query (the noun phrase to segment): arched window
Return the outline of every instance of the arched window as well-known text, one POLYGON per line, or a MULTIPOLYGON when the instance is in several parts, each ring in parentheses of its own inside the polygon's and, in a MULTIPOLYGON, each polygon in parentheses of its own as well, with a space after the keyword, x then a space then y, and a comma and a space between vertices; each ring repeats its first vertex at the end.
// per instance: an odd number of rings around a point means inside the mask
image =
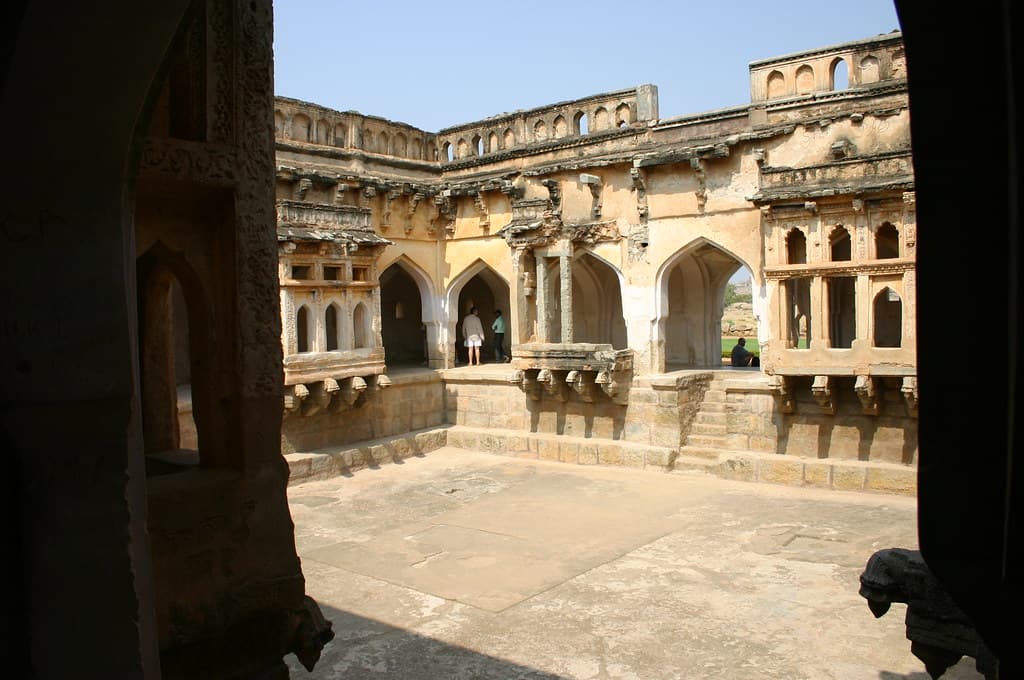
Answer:
POLYGON ((353 322, 354 348, 359 349, 369 347, 370 330, 369 315, 365 304, 361 302, 356 305, 353 314, 353 322))
POLYGON ((806 238, 800 229, 794 228, 789 233, 786 238, 787 264, 806 264, 807 260, 806 238))
POLYGON ((407 148, 408 144, 406 136, 399 132, 394 139, 392 152, 394 156, 405 157, 407 154, 407 148))
POLYGON ((460 138, 456 144, 456 157, 461 159, 462 158, 466 158, 469 154, 469 146, 464 138, 460 138))
POLYGON ((475 153, 478 157, 483 155, 484 153, 483 138, 478 134, 473 136, 471 143, 471 145, 475 153))
POLYGON ((878 347, 896 348, 901 347, 902 337, 902 302, 898 293, 893 289, 886 287, 877 294, 874 301, 874 331, 873 346, 878 347))
POLYGON ((568 124, 563 116, 559 115, 555 119, 553 123, 554 138, 561 138, 568 135, 568 124))
POLYGON ((346 147, 346 126, 340 123, 335 125, 334 132, 334 146, 341 147, 346 147))
POLYGON ((785 76, 779 71, 775 70, 770 73, 767 78, 767 98, 773 98, 780 97, 786 94, 785 76))
POLYGON ((308 308, 304 305, 298 309, 296 316, 296 349, 297 353, 310 352, 309 313, 308 308))
POLYGON ((534 136, 535 140, 539 141, 547 139, 547 127, 546 123, 542 119, 535 122, 533 129, 534 131, 534 136))
POLYGON ((363 132, 363 141, 362 148, 367 151, 374 151, 375 147, 375 142, 374 135, 372 131, 367 130, 363 132))
POLYGON ((488 136, 487 153, 496 153, 499 149, 499 143, 497 134, 495 132, 491 131, 488 136))
POLYGON ((422 142, 418 139, 414 139, 411 143, 411 151, 410 156, 414 159, 422 159, 422 142))
POLYGON ((504 131, 503 138, 504 149, 512 149, 515 145, 515 136, 513 130, 510 128, 508 128, 504 131))
POLYGON ((603 107, 598 107, 594 113, 593 122, 594 124, 593 129, 596 131, 607 129, 609 127, 607 110, 603 107))
POLYGON ((632 122, 632 113, 628 104, 622 103, 616 108, 615 112, 616 126, 620 127, 629 126, 632 122))
POLYGON ((442 146, 442 155, 446 160, 450 162, 454 160, 454 152, 453 145, 449 142, 444 142, 442 146))
POLYGON ((830 248, 830 257, 831 261, 850 261, 852 258, 852 242, 849 231, 842 225, 837 225, 832 231, 829 236, 830 248))
POLYGON ((340 348, 339 337, 339 326, 338 322, 339 316, 339 311, 337 305, 333 303, 326 308, 325 313, 326 351, 336 351, 340 348))
POLYGON ((897 229, 891 224, 887 222, 879 226, 875 233, 875 246, 877 259, 890 259, 899 257, 899 234, 897 229))
POLYGON ((860 64, 860 82, 864 84, 878 82, 880 78, 879 60, 875 56, 869 55, 861 59, 860 64))
POLYGON ((573 119, 573 129, 575 134, 580 135, 588 134, 588 124, 586 112, 581 111, 576 113, 573 119))
POLYGON ((796 72, 796 81, 797 93, 807 93, 814 90, 814 72, 811 66, 805 64, 798 68, 796 72))
POLYGON ((302 114, 296 114, 292 120, 292 139, 305 142, 311 141, 312 126, 309 118, 302 114))
POLYGON ((322 119, 317 122, 316 133, 317 143, 324 145, 330 144, 330 140, 329 137, 331 133, 331 125, 325 120, 322 119))
POLYGON ((832 90, 843 90, 849 88, 849 72, 848 65, 845 59, 841 58, 837 58, 832 62, 830 72, 830 81, 832 90))
POLYGON ((382 154, 389 154, 389 144, 390 140, 389 135, 385 132, 381 132, 379 136, 378 147, 378 152, 382 154))

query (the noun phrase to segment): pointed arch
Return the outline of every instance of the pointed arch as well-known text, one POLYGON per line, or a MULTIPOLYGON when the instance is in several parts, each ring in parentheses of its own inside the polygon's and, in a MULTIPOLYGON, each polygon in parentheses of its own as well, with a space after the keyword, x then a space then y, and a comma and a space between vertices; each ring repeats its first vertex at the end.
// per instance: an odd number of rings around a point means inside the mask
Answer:
POLYGON ((852 258, 852 240, 850 232, 842 224, 836 224, 829 234, 829 247, 830 261, 850 261, 852 258))
POLYGON ((877 293, 873 302, 873 324, 872 343, 874 347, 887 348, 898 348, 902 346, 903 326, 903 311, 902 298, 895 290, 887 286, 877 293))
POLYGON ((726 286, 731 276, 744 267, 753 272, 753 268, 737 255, 706 237, 698 237, 669 256, 659 268, 655 281, 656 298, 655 303, 656 340, 660 348, 660 356, 655 359, 654 370, 663 371, 669 363, 681 366, 710 367, 721 365, 721 326, 726 286))
POLYGON ((311 328, 312 322, 312 315, 309 308, 306 304, 302 304, 296 311, 295 323, 296 333, 296 353, 306 353, 312 351, 312 341, 313 333, 311 328))
POLYGON ((416 284, 419 291, 422 311, 422 316, 424 323, 437 322, 441 316, 441 307, 436 293, 437 287, 428 273, 413 260, 405 254, 401 254, 391 261, 382 261, 378 267, 381 272, 380 279, 383 285, 384 275, 391 266, 398 266, 411 277, 416 284))
MULTIPOLYGON (((449 284, 444 297, 448 338, 445 354, 449 365, 454 365, 457 359, 464 356, 465 351, 459 330, 470 305, 477 307, 484 326, 486 341, 482 355, 485 359, 491 354, 488 350, 493 340, 489 328, 494 309, 501 309, 514 324, 514 316, 508 313, 511 300, 509 281, 492 267, 481 259, 477 259, 458 274, 449 284)), ((515 338, 514 333, 508 336, 515 338)))
POLYGON ((794 227, 786 233, 785 241, 786 255, 786 264, 807 264, 807 255, 806 236, 799 227, 794 227))
POLYGON ((553 122, 553 138, 559 138, 567 136, 569 132, 568 124, 562 115, 558 115, 553 122))
POLYGON ((361 301, 354 306, 352 321, 353 339, 353 349, 363 349, 372 347, 371 315, 365 302, 361 301))
POLYGON ((337 351, 342 348, 341 335, 342 323, 341 325, 342 314, 341 309, 337 302, 333 301, 327 305, 325 312, 325 330, 326 342, 325 351, 337 351))

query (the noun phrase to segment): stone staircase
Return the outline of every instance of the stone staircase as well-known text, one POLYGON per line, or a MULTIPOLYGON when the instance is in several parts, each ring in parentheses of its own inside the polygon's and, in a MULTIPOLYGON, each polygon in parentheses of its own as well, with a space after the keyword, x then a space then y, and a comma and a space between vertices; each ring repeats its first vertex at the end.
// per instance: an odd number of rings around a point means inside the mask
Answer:
POLYGON ((718 461, 721 454, 730 451, 727 441, 727 415, 726 394, 722 378, 716 375, 709 385, 699 410, 691 426, 690 433, 680 451, 680 458, 702 459, 709 462, 718 461))

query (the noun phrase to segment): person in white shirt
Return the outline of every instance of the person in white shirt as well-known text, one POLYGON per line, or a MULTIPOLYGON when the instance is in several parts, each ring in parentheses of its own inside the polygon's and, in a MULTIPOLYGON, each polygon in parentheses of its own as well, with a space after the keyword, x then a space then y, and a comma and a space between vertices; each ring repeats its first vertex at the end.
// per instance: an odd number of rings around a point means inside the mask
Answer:
POLYGON ((469 365, 481 365, 480 351, 484 338, 484 333, 481 321, 477 315, 478 311, 476 307, 472 307, 468 316, 464 319, 462 328, 465 345, 468 349, 469 365))

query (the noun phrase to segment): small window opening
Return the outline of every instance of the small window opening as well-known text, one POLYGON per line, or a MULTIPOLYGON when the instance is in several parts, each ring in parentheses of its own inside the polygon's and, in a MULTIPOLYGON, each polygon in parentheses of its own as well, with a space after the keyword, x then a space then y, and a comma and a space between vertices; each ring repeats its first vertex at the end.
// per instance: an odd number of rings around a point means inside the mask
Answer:
POLYGON ((833 62, 831 73, 832 90, 846 90, 849 86, 849 70, 846 60, 841 58, 833 62))
POLYGON ((837 225, 830 235, 830 251, 831 261, 850 261, 852 258, 852 240, 849 233, 845 227, 837 225))
POLYGON ((309 315, 307 308, 303 306, 297 311, 296 318, 297 353, 310 352, 309 337, 309 331, 308 327, 309 315))
POLYGON ((352 280, 359 282, 365 282, 369 280, 369 271, 367 267, 357 267, 355 265, 352 269, 352 280))
POLYGON ((807 264, 807 259, 806 238, 800 229, 793 229, 788 234, 786 240, 787 264, 807 264))
POLYGON ((334 266, 325 266, 323 269, 324 274, 323 279, 329 281, 336 281, 340 280, 340 267, 334 266))
POLYGON ((297 265, 292 267, 292 278, 296 280, 307 280, 311 278, 311 267, 307 265, 297 265))
POLYGON ((835 277, 827 279, 829 322, 829 334, 832 348, 851 348, 856 334, 856 296, 855 292, 856 282, 856 277, 835 277))
POLYGON ((369 338, 370 334, 368 313, 366 307, 363 303, 358 303, 353 314, 353 325, 354 345, 356 349, 369 347, 369 338))
POLYGON ((877 259, 890 259, 899 257, 899 234, 897 229, 890 223, 883 223, 878 229, 875 234, 876 254, 877 259))
POLYGON ((811 302, 810 297, 811 279, 807 278, 786 280, 786 288, 787 308, 789 317, 787 321, 787 347, 797 349, 808 349, 811 341, 811 302))
POLYGON ((336 351, 339 349, 338 336, 338 313, 337 308, 333 303, 327 307, 325 313, 326 351, 336 351))
POLYGON ((874 302, 874 347, 880 347, 897 348, 901 347, 902 335, 902 302, 898 293, 893 289, 886 287, 876 295, 874 302))

